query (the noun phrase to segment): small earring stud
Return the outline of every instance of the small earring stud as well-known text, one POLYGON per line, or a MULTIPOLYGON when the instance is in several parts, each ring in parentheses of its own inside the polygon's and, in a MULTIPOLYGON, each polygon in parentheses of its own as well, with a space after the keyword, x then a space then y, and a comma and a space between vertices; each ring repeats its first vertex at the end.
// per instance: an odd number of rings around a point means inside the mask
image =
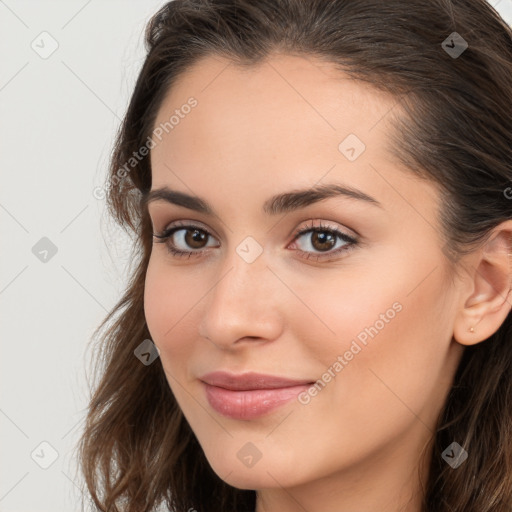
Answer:
POLYGON ((472 327, 470 327, 469 332, 474 333, 474 328, 472 327))

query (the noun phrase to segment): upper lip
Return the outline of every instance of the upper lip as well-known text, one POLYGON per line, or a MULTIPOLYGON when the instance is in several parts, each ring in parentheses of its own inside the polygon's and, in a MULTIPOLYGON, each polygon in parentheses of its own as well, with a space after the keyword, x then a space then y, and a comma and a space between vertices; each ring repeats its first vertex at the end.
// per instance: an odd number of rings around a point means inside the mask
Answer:
POLYGON ((269 389, 283 388, 307 384, 311 384, 311 381, 304 379, 292 379, 279 376, 252 372, 241 374, 235 374, 222 371, 216 371, 204 375, 199 379, 210 385, 231 390, 242 390, 269 389))

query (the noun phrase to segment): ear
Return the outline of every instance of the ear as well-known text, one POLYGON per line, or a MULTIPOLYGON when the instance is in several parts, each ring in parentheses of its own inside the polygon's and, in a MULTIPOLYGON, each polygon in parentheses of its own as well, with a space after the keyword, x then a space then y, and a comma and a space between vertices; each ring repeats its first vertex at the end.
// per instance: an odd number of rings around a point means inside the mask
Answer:
POLYGON ((463 345, 473 345, 485 340, 495 333, 505 320, 512 308, 512 220, 507 220, 493 229, 487 242, 480 248, 470 255, 467 275, 463 278, 464 282, 462 288, 461 303, 455 319, 453 336, 457 342, 463 345))

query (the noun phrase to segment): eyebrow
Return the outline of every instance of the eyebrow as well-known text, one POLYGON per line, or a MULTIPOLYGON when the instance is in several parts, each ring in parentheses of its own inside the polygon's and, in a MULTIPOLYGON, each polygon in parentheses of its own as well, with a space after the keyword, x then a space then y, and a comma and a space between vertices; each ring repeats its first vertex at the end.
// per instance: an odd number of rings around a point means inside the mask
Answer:
MULTIPOLYGON (((311 188, 283 193, 273 196, 266 200, 263 205, 263 212, 269 215, 275 215, 300 209, 328 198, 340 196, 361 201, 383 208, 382 204, 374 198, 355 188, 338 184, 328 184, 315 186, 311 188)), ((212 207, 202 198, 170 189, 166 186, 144 193, 141 198, 140 205, 145 207, 150 203, 156 201, 163 201, 180 206, 202 213, 209 215, 217 215, 212 207)))

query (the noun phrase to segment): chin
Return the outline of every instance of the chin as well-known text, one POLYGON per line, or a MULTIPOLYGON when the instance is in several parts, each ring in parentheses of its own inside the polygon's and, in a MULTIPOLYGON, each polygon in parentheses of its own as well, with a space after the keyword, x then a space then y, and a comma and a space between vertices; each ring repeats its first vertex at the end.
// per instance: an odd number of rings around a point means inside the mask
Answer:
POLYGON ((278 466, 274 460, 268 460, 264 462, 262 458, 252 467, 245 467, 237 458, 235 464, 227 464, 225 456, 220 460, 213 460, 208 459, 212 469, 220 479, 232 487, 243 490, 254 490, 267 488, 286 487, 292 487, 300 482, 295 481, 291 468, 282 468, 278 466))
POLYGON ((242 490, 254 490, 279 487, 288 487, 289 483, 285 482, 284 485, 278 475, 274 480, 269 474, 264 471, 262 472, 254 473, 249 469, 246 470, 234 471, 226 477, 222 478, 218 475, 224 482, 233 487, 242 490))

